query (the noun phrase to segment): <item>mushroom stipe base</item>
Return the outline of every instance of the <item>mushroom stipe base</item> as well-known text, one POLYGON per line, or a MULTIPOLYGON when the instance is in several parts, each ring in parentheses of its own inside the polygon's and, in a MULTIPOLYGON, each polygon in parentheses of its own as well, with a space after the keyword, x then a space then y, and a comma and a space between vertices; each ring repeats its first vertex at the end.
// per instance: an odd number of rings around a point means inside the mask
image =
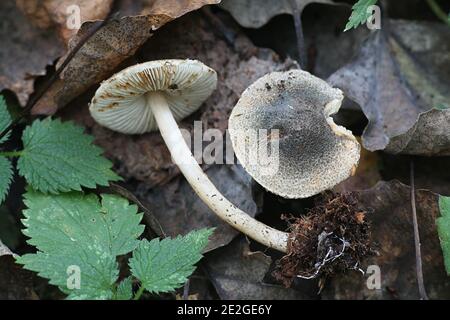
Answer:
POLYGON ((312 279, 324 276, 330 276, 336 273, 348 270, 360 270, 361 262, 364 257, 374 254, 375 250, 370 240, 370 224, 366 216, 367 212, 364 208, 360 208, 354 194, 334 194, 330 192, 323 196, 319 203, 313 208, 309 212, 306 216, 298 218, 284 216, 290 225, 290 235, 287 254, 276 263, 276 267, 273 273, 274 277, 282 282, 286 287, 290 287, 295 278, 312 279))

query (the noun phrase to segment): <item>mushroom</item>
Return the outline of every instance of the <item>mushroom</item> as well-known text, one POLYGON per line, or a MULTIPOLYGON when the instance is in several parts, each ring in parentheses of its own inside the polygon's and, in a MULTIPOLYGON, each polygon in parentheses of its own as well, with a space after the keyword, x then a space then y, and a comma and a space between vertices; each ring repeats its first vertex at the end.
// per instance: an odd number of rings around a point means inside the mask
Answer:
POLYGON ((173 160, 199 197, 204 201, 206 205, 222 219, 238 230, 255 240, 267 246, 283 252, 287 251, 288 234, 270 227, 256 220, 238 208, 223 196, 204 173, 187 146, 176 122, 197 110, 202 103, 212 92, 216 88, 217 76, 214 70, 195 60, 158 60, 132 66, 118 73, 102 83, 92 100, 89 109, 92 116, 98 123, 112 130, 128 134, 138 134, 155 130, 158 128, 171 154, 173 160))
POLYGON ((331 115, 338 111, 344 97, 341 90, 331 87, 324 81, 302 70, 293 70, 286 72, 273 72, 262 77, 245 90, 229 117, 229 131, 233 147, 237 157, 248 173, 261 185, 268 190, 285 198, 306 198, 333 187, 353 174, 358 164, 360 153, 360 145, 350 131, 334 123, 331 115), (263 165, 258 161, 259 149, 273 149, 274 143, 278 151, 276 160, 263 165), (270 139, 258 139, 259 143, 249 143, 249 132, 253 132, 257 129, 266 129, 270 139), (269 131, 277 132, 276 136, 269 131))
MULTIPOLYGON (((264 175, 258 167, 244 161, 243 165, 256 180, 268 189, 285 197, 306 197, 331 187, 351 175, 359 160, 359 144, 349 131, 335 124, 330 116, 339 109, 343 96, 339 89, 333 89, 323 81, 303 71, 290 71, 286 73, 272 73, 259 79, 245 91, 233 111, 229 125, 233 143, 239 159, 244 159, 238 142, 240 129, 280 129, 281 135, 276 139, 271 139, 267 145, 280 143, 280 174, 264 175), (296 156, 296 151, 312 154, 296 156), (293 183, 291 188, 284 183, 293 183)), ((282 252, 287 252, 289 234, 270 227, 254 219, 231 203, 219 192, 200 167, 185 142, 176 122, 195 111, 216 87, 217 77, 215 71, 198 61, 190 60, 159 60, 132 66, 120 72, 101 84, 89 107, 92 116, 99 124, 119 132, 131 134, 149 132, 158 128, 175 162, 196 193, 214 213, 230 225, 262 244, 282 252)))

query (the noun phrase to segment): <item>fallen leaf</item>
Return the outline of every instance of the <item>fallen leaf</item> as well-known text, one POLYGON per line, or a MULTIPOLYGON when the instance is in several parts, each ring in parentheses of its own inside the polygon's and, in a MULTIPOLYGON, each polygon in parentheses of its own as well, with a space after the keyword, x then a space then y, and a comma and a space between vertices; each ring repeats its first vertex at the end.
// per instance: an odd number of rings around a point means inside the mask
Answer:
MULTIPOLYGON (((218 218, 203 202, 195 193, 192 188, 183 177, 179 177, 162 187, 150 189, 143 183, 139 184, 135 193, 147 206, 155 216, 168 236, 175 236, 179 234, 186 234, 191 231, 203 228, 215 227, 216 229, 210 239, 206 251, 209 251, 228 244, 239 232, 218 218)), ((251 190, 251 179, 241 167, 237 165, 215 165, 206 170, 206 173, 216 187, 225 197, 242 210, 251 216, 255 216, 256 210, 256 206, 252 199, 251 190)))
MULTIPOLYGON (((416 275, 415 251, 409 187, 395 180, 390 182, 380 182, 373 188, 355 193, 360 203, 371 210, 366 217, 371 221, 371 239, 377 245, 379 254, 366 259, 361 267, 364 272, 369 265, 375 265, 379 267, 381 272, 381 289, 368 289, 366 282, 370 275, 363 276, 360 272, 351 271, 347 274, 337 276, 331 279, 326 284, 321 297, 327 299, 419 299, 416 275)), ((439 217, 438 200, 438 195, 426 190, 416 190, 416 203, 422 254, 424 282, 428 294, 431 299, 450 299, 450 283, 445 271, 444 263, 435 221, 439 217)))
POLYGON ((94 20, 105 19, 111 8, 113 0, 42 0, 16 0, 16 4, 20 10, 24 13, 35 26, 43 29, 56 28, 61 38, 66 42, 78 31, 77 22, 81 24, 87 21, 94 20))
POLYGON ((47 65, 52 65, 56 59, 64 53, 64 45, 52 30, 43 30, 35 27, 30 22, 16 7, 13 0, 4 0, 0 2, 0 19, 2 23, 0 30, 0 37, 2 41, 0 48, 0 90, 9 89, 16 93, 20 103, 23 105, 27 102, 29 96, 34 90, 34 80, 39 76, 45 75, 47 65))
POLYGON ((254 252, 250 250, 248 241, 245 237, 240 237, 227 246, 217 250, 206 256, 203 263, 212 282, 220 298, 224 300, 250 300, 254 299, 259 300, 295 300, 310 299, 314 297, 303 292, 283 287, 279 285, 264 282, 266 275, 271 270, 272 259, 260 251, 254 252))
MULTIPOLYGON (((293 9, 291 3, 294 1, 288 0, 280 0, 276 1, 270 0, 225 0, 221 2, 220 7, 230 12, 230 13, 237 21, 241 26, 249 28, 258 28, 264 25, 272 18, 277 15, 284 14, 293 14, 293 9)), ((300 14, 306 6, 311 3, 318 3, 333 4, 332 0, 294 0, 297 4, 300 14)))
POLYGON ((450 132, 448 128, 450 121, 450 109, 432 109, 438 106, 447 104, 450 99, 450 44, 442 39, 450 38, 450 30, 447 26, 435 23, 399 21, 390 20, 382 29, 372 33, 363 45, 359 54, 355 59, 332 75, 328 80, 332 85, 343 89, 347 96, 359 104, 369 121, 363 133, 363 146, 369 150, 384 150, 390 153, 402 153, 420 155, 450 155, 450 132))
MULTIPOLYGON (((217 89, 205 103, 200 111, 180 123, 181 127, 193 130, 193 120, 202 120, 204 129, 211 128, 217 128, 223 132, 227 127, 229 114, 243 91, 253 82, 264 74, 273 71, 281 71, 296 67, 295 63, 289 59, 283 62, 279 58, 273 51, 266 49, 258 49, 244 36, 240 34, 236 39, 236 50, 227 45, 211 28, 203 17, 196 12, 173 22, 158 33, 139 51, 139 55, 146 61, 168 58, 187 58, 196 59, 215 69, 218 73, 219 80, 217 89), (174 41, 174 39, 183 39, 183 41, 174 41), (249 57, 248 52, 255 54, 249 57)), ((117 164, 117 171, 122 177, 143 182, 149 187, 165 184, 180 173, 178 169, 172 162, 170 155, 159 133, 152 133, 131 136, 113 132, 96 124, 90 115, 87 107, 67 108, 64 112, 64 117, 72 120, 86 127, 90 133, 94 135, 96 144, 103 148, 107 157, 117 164)))
POLYGON ((23 269, 16 263, 12 253, 0 240, 0 300, 34 300, 39 298, 34 291, 32 281, 33 277, 32 273, 23 269))
MULTIPOLYGON (((33 114, 43 114, 48 115, 52 114, 89 88, 110 76, 120 63, 132 56, 141 45, 158 29, 167 23, 189 12, 197 9, 204 5, 217 3, 221 0, 178 0, 162 1, 151 1, 143 8, 145 15, 127 16, 111 21, 88 40, 73 58, 61 74, 60 79, 53 84, 32 110, 33 114)), ((87 34, 95 22, 85 22, 77 33, 69 42, 69 51, 87 34)), ((64 61, 67 55, 59 60, 64 61)))

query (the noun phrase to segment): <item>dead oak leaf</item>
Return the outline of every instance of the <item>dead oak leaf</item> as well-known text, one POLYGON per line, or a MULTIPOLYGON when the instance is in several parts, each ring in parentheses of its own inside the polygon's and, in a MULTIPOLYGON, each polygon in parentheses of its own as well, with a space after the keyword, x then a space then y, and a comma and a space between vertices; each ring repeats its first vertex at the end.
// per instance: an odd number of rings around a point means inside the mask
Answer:
MULTIPOLYGON (((132 56, 136 51, 152 34, 156 30, 168 22, 177 18, 204 5, 217 3, 221 0, 185 0, 179 1, 172 0, 168 1, 157 1, 149 2, 150 6, 145 6, 147 14, 135 16, 127 16, 110 22, 87 41, 70 62, 62 73, 59 80, 51 87, 33 109, 31 113, 49 115, 55 113, 60 107, 64 106, 87 89, 108 77, 124 60, 132 56)), ((73 48, 88 32, 95 22, 84 22, 77 34, 69 41, 69 49, 73 48)), ((65 56, 60 61, 64 61, 65 56)))
POLYGON ((46 29, 56 27, 60 36, 66 42, 78 31, 76 23, 82 23, 86 21, 102 19, 106 18, 114 1, 112 0, 28 0, 16 0, 16 5, 30 20, 33 24, 40 28, 46 29))
POLYGON ((359 104, 369 121, 362 137, 364 147, 370 151, 383 150, 393 154, 401 153, 423 155, 450 155, 450 149, 450 109, 444 110, 432 109, 435 107, 448 104, 450 100, 450 43, 441 40, 450 38, 450 29, 443 25, 433 23, 397 21, 392 21, 388 24, 372 34, 363 45, 359 54, 355 59, 332 75, 328 80, 332 85, 341 88, 347 96, 359 104))
POLYGON ((0 19, 1 23, 0 34, 2 41, 0 48, 0 91, 4 89, 9 89, 16 93, 20 103, 23 105, 27 102, 29 95, 34 91, 34 80, 39 76, 45 75, 46 71, 46 66, 53 64, 56 59, 64 53, 64 45, 52 30, 42 30, 32 25, 25 15, 20 12, 15 5, 13 0, 4 0, 0 2, 0 19))
POLYGON ((293 14, 294 10, 293 7, 294 1, 297 6, 299 12, 301 13, 306 6, 311 3, 335 4, 330 0, 279 0, 275 1, 271 0, 225 0, 221 2, 220 7, 230 12, 230 13, 238 22, 241 26, 249 28, 258 28, 264 25, 272 18, 277 15, 284 14, 293 14))

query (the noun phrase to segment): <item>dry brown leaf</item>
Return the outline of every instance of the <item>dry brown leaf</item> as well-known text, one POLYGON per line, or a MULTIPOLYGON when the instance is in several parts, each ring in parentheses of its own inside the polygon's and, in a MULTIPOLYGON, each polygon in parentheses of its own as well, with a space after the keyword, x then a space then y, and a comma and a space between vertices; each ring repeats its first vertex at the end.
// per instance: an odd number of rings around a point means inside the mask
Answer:
MULTIPOLYGON (((369 290, 366 284, 368 275, 364 276, 359 271, 352 271, 347 274, 336 276, 327 283, 321 297, 328 299, 419 299, 415 265, 415 251, 409 187, 397 181, 381 182, 374 187, 368 190, 357 192, 356 195, 361 205, 373 210, 366 216, 371 222, 371 238, 378 248, 379 255, 367 258, 361 268, 365 271, 368 265, 376 265, 380 267, 381 275, 381 290, 369 290)), ((432 299, 450 299, 450 283, 445 271, 444 262, 435 222, 436 218, 440 215, 438 205, 438 195, 426 190, 416 190, 416 203, 422 254, 424 280, 428 295, 432 299)))
POLYGON ((0 48, 0 90, 7 89, 14 91, 22 105, 26 103, 29 96, 33 91, 34 80, 39 76, 45 75, 47 65, 52 65, 56 59, 64 53, 64 45, 52 30, 42 30, 32 25, 29 21, 16 7, 13 0, 4 0, 0 2, 0 19, 2 23, 0 30, 0 37, 2 41, 0 48))
MULTIPOLYGON (((132 56, 136 51, 152 34, 156 30, 168 22, 177 18, 204 5, 217 3, 221 0, 171 0, 169 1, 157 1, 149 2, 150 6, 145 6, 147 15, 127 16, 110 22, 87 41, 63 71, 59 79, 36 105, 32 112, 34 114, 43 114, 47 115, 54 114, 59 108, 64 106, 87 89, 105 79, 126 59, 132 56)), ((95 22, 84 22, 77 34, 69 41, 69 49, 73 48, 88 31, 95 22)), ((64 57, 59 61, 63 61, 64 57)))
POLYGON ((204 263, 207 273, 211 280, 220 298, 224 300, 247 300, 251 299, 264 300, 289 300, 310 299, 316 297, 315 292, 311 295, 307 293, 307 288, 303 287, 304 292, 297 291, 293 289, 288 289, 282 286, 265 282, 266 275, 270 273, 272 261, 270 257, 259 251, 253 253, 249 246, 248 240, 244 237, 240 237, 227 246, 217 250, 206 257, 204 263))
POLYGON ((363 146, 370 150, 385 150, 390 153, 403 153, 421 155, 450 155, 450 109, 444 110, 431 109, 443 105, 448 105, 450 100, 450 44, 442 39, 450 38, 450 29, 444 25, 435 23, 396 21, 392 21, 374 33, 363 45, 359 54, 351 63, 334 73, 329 79, 330 84, 341 88, 347 96, 359 104, 369 121, 363 135, 363 146))
POLYGON ((16 4, 19 8, 30 20, 33 24, 40 28, 46 29, 55 27, 62 39, 66 42, 79 30, 67 24, 71 22, 69 19, 72 14, 78 14, 78 12, 73 11, 74 6, 78 7, 80 16, 79 22, 83 23, 87 21, 103 19, 107 17, 114 0, 31 0, 16 0, 16 4))

